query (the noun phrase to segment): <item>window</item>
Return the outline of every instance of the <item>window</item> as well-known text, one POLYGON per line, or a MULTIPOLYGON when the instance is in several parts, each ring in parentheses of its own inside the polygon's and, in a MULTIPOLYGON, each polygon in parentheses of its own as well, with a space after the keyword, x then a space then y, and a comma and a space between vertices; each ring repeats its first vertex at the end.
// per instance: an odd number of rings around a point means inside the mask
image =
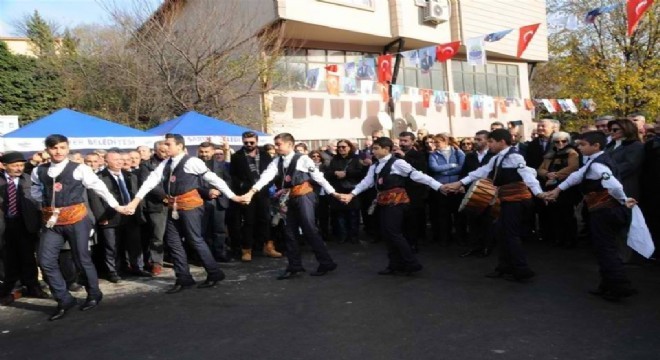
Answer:
POLYGON ((511 97, 516 98, 520 97, 520 82, 518 69, 518 65, 496 64, 488 64, 484 66, 471 66, 465 61, 452 61, 452 69, 454 88, 455 92, 503 97, 511 97))
MULTIPOLYGON (((277 69, 279 70, 276 76, 279 80, 279 86, 285 90, 298 90, 305 89, 306 76, 308 70, 317 69, 322 69, 329 65, 337 65, 337 72, 341 77, 345 77, 346 71, 356 71, 358 64, 365 58, 367 61, 375 72, 375 65, 378 54, 316 49, 287 49, 286 53, 278 61, 277 69)), ((326 91, 325 77, 321 77, 318 81, 317 91, 326 91)))
MULTIPOLYGON (((284 56, 280 58, 277 66, 278 72, 276 78, 280 78, 279 87, 285 90, 300 90, 305 89, 306 76, 308 70, 317 68, 322 69, 328 65, 337 65, 338 74, 342 77, 348 76, 347 72, 352 72, 358 81, 354 84, 360 89, 360 73, 359 66, 364 58, 373 70, 371 74, 374 82, 378 82, 375 73, 378 54, 372 53, 315 49, 288 49, 284 56)), ((404 86, 445 91, 447 90, 444 63, 435 63, 428 72, 423 72, 419 67, 402 57, 397 77, 396 83, 404 86)), ((326 91, 325 77, 321 77, 318 82, 317 91, 326 91)), ((341 90, 345 90, 348 85, 344 84, 341 90)))

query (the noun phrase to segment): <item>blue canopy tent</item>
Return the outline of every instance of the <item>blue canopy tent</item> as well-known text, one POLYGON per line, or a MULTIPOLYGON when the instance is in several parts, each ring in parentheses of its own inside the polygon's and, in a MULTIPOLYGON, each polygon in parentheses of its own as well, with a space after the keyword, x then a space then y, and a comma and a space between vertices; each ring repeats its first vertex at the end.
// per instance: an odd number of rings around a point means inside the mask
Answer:
POLYGON ((116 123, 65 108, 44 117, 16 130, 4 135, 4 147, 6 151, 11 150, 24 152, 44 150, 44 138, 52 134, 61 134, 69 138, 70 148, 78 150, 87 149, 108 149, 112 148, 129 149, 134 149, 141 145, 152 147, 154 142, 160 139, 160 137, 116 123))
POLYGON ((193 111, 191 111, 151 129, 146 132, 156 135, 164 135, 168 133, 174 133, 182 135, 186 141, 186 145, 196 146, 208 140, 219 145, 226 137, 230 145, 242 145, 242 141, 241 134, 247 131, 254 131, 259 137, 261 143, 271 142, 272 138, 267 134, 204 115, 193 111))

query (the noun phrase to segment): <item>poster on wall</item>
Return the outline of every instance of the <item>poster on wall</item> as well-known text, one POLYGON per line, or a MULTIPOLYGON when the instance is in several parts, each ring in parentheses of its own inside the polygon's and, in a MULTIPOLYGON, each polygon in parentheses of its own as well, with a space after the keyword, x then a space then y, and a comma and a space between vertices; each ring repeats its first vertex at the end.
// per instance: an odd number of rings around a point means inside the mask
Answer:
POLYGON ((467 39, 466 43, 467 59, 469 64, 473 66, 482 66, 486 64, 486 52, 484 46, 484 40, 483 36, 480 36, 467 39))

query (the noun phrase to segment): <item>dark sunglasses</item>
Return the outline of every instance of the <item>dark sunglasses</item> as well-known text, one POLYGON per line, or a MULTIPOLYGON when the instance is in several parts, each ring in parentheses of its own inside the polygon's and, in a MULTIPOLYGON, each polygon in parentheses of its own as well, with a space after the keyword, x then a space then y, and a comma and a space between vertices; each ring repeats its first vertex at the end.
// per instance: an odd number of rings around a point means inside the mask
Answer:
POLYGON ((613 128, 615 127, 611 128, 611 132, 616 132, 621 131, 621 128, 613 128))
POLYGON ((474 144, 472 143, 463 143, 464 146, 471 146, 474 144))
POLYGON ((339 149, 344 149, 349 147, 345 145, 341 145, 336 147, 339 149))
POLYGON ((315 155, 311 155, 311 158, 319 158, 322 156, 318 155, 314 154, 315 155))
POLYGON ((252 141, 244 141, 243 144, 246 145, 253 145, 257 143, 253 141, 252 141))
POLYGON ((555 144, 568 143, 568 140, 555 140, 554 142, 555 144))

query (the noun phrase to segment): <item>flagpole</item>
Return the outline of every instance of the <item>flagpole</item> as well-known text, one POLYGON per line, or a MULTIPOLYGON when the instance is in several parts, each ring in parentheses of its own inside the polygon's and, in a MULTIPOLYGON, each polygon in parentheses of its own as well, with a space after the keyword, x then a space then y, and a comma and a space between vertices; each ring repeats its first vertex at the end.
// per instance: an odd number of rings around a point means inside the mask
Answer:
POLYGON ((444 75, 445 89, 447 93, 447 102, 446 100, 447 107, 447 111, 449 128, 449 132, 453 137, 453 128, 451 111, 450 107, 452 102, 450 101, 449 97, 449 80, 448 76, 449 72, 449 62, 453 60, 449 59, 448 60, 444 62, 444 67, 445 73, 444 75))

